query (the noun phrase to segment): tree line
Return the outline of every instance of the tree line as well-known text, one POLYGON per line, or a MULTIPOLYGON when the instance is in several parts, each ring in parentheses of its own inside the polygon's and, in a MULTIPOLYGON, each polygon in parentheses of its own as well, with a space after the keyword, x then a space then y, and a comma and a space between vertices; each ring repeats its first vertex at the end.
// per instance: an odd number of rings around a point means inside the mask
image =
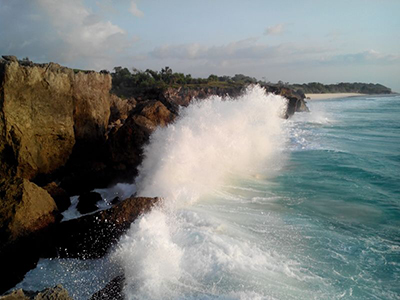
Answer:
MULTIPOLYGON (((317 82, 313 82, 305 84, 291 84, 287 82, 279 81, 276 83, 267 82, 266 80, 260 81, 255 78, 241 74, 236 74, 233 76, 219 76, 212 74, 205 78, 195 78, 188 74, 173 72, 171 68, 167 66, 158 71, 147 69, 144 71, 133 68, 131 71, 125 67, 118 66, 114 68, 111 73, 114 90, 134 89, 161 88, 171 86, 202 86, 207 85, 224 87, 253 84, 260 84, 266 86, 287 87, 303 93, 345 93, 382 94, 388 94, 392 92, 391 89, 380 84, 366 83, 350 83, 324 84, 317 82)), ((104 69, 102 72, 110 73, 104 69)))

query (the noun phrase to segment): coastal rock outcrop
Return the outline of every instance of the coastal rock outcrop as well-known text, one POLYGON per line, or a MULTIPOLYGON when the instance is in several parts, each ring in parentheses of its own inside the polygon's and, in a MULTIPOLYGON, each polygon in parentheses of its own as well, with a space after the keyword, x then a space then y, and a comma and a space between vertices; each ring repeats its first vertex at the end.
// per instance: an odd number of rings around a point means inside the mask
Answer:
POLYGON ((71 81, 72 71, 54 64, 49 64, 45 66, 24 67, 13 61, 1 64, 0 69, 0 159, 4 169, 8 168, 19 177, 31 179, 40 173, 49 173, 64 165, 67 161, 75 143, 73 110, 74 106, 71 81))
POLYGON ((35 267, 40 257, 82 258, 80 259, 97 258, 104 256, 119 239, 122 234, 128 229, 132 222, 142 214, 147 212, 161 200, 158 198, 132 197, 120 202, 111 208, 78 218, 63 222, 53 224, 41 230, 20 238, 7 246, 0 248, 0 294, 11 288, 21 280, 27 271, 35 267))
POLYGON ((83 258, 85 259, 102 257, 115 243, 137 217, 144 213, 148 212, 154 205, 160 201, 160 198, 132 197, 121 202, 109 209, 101 211, 75 219, 60 223, 53 226, 43 235, 37 238, 44 241, 46 246, 41 252, 43 257, 64 257, 83 258))
MULTIPOLYGON (((110 97, 111 79, 110 75, 93 72, 77 72, 54 63, 44 64, 21 64, 17 60, 6 57, 0 63, 0 199, 0 218, 1 226, 0 231, 9 231, 12 237, 20 236, 17 232, 20 228, 25 233, 31 229, 45 227, 45 220, 55 219, 46 212, 55 210, 54 202, 50 195, 29 180, 44 186, 50 181, 40 179, 59 171, 74 157, 78 162, 83 153, 94 147, 105 143, 108 123, 110 115, 110 97), (16 225, 8 219, 11 212, 17 215, 17 211, 25 211, 25 225, 16 225), (14 207, 19 207, 25 205, 23 209, 15 210, 14 207), (43 203, 47 203, 48 207, 44 209, 43 203), (90 145, 92 147, 82 147, 82 145, 90 145), (15 205, 9 205, 13 200, 15 205)), ((7 240, 7 234, 2 234, 0 238, 3 245, 7 240)), ((75 163, 74 166, 79 170, 79 163, 75 163)))
POLYGON ((30 291, 25 291, 21 289, 15 290, 8 294, 3 296, 0 296, 0 300, 73 300, 69 295, 67 290, 65 290, 61 285, 57 285, 52 288, 48 288, 41 291, 36 292, 30 291))
POLYGON ((135 108, 131 113, 122 126, 115 128, 110 131, 108 140, 107 142, 109 157, 113 164, 114 168, 121 171, 129 169, 134 170, 141 163, 142 147, 148 141, 151 133, 159 126, 163 127, 174 120, 176 118, 176 114, 172 113, 161 101, 148 100, 137 103, 135 108))
POLYGON ((79 72, 74 74, 72 82, 72 97, 74 104, 74 109, 73 113, 74 117, 74 129, 77 143, 82 142, 87 144, 105 141, 105 137, 110 115, 110 96, 109 92, 111 88, 111 79, 110 75, 94 72, 85 73, 79 72))
POLYGON ((19 238, 44 228, 55 222, 55 215, 57 207, 53 199, 46 190, 39 187, 35 184, 26 179, 15 177, 0 183, 1 196, 0 215, 0 235, 2 243, 0 250, 9 242, 13 241, 19 238))
POLYGON ((243 86, 238 86, 236 87, 186 87, 178 87, 174 88, 170 87, 162 90, 161 89, 159 98, 165 102, 171 105, 172 110, 177 113, 177 109, 181 106, 188 106, 193 98, 200 99, 204 99, 212 95, 215 95, 223 97, 225 96, 236 97, 240 95, 243 91, 243 86))

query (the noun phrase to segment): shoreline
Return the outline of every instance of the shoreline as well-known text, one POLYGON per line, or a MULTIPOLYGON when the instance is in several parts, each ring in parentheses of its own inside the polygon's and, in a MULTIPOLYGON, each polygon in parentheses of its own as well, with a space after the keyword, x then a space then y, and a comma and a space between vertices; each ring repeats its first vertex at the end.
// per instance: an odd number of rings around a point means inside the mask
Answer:
POLYGON ((306 100, 324 100, 340 98, 345 98, 352 97, 363 96, 367 94, 355 93, 314 93, 316 94, 312 93, 310 94, 305 94, 306 98, 306 100))

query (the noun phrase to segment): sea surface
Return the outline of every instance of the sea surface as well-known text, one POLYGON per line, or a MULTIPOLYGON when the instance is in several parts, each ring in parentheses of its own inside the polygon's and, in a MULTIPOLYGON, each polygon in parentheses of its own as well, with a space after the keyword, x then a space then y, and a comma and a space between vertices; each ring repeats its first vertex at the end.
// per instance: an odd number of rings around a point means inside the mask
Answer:
POLYGON ((29 272, 19 288, 39 289, 58 283, 63 284, 76 299, 86 299, 120 272, 126 276, 125 295, 126 299, 400 299, 400 95, 366 96, 308 102, 311 113, 297 113, 289 121, 280 118, 286 102, 279 96, 265 95, 261 88, 253 87, 238 99, 221 100, 218 96, 196 103, 183 110, 177 122, 154 133, 145 151, 146 156, 134 185, 138 195, 163 197, 162 205, 136 221, 110 254, 104 259, 83 261, 68 259, 41 260, 36 269, 29 272))

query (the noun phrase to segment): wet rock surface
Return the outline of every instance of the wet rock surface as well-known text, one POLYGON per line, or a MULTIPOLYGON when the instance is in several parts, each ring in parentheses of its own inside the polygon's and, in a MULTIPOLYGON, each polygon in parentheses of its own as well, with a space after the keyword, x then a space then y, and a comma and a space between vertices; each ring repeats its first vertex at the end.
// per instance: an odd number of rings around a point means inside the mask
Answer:
POLYGON ((57 224, 53 226, 41 237, 45 242, 45 247, 41 256, 48 257, 68 257, 88 259, 89 258, 98 258, 104 256, 137 217, 144 213, 148 212, 159 200, 159 198, 129 198, 121 202, 109 209, 57 224))
POLYGON ((11 288, 21 280, 26 272, 35 267, 37 262, 40 257, 51 258, 57 257, 62 258, 78 258, 83 259, 98 258, 104 256, 113 247, 120 237, 129 227, 132 222, 142 214, 147 212, 161 200, 158 198, 132 197, 120 202, 109 209, 101 211, 75 219, 51 225, 42 230, 26 236, 15 241, 0 249, 0 264, 2 267, 0 270, 0 293, 4 292, 11 288))

